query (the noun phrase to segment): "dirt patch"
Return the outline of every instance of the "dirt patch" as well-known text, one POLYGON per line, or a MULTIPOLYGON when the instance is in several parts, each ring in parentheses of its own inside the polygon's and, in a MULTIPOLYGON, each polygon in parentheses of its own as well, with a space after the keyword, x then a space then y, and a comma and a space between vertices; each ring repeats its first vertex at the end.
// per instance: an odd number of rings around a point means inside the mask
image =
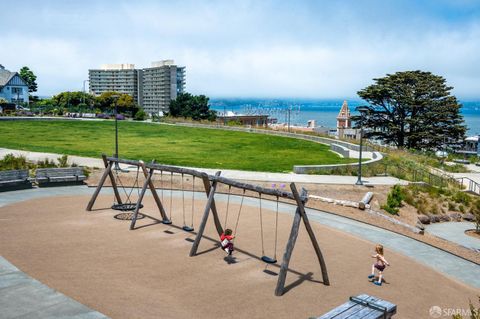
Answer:
MULTIPOLYGON (((374 244, 342 232, 315 223, 311 224, 327 262, 331 286, 323 285, 318 263, 305 229, 301 226, 287 277, 287 292, 281 297, 274 297, 274 291, 279 270, 278 265, 267 265, 259 260, 263 254, 259 229, 258 208, 244 205, 237 233, 235 262, 227 262, 225 253, 217 247, 217 236, 210 218, 197 257, 188 256, 195 234, 182 231, 182 212, 181 197, 173 197, 172 225, 162 225, 147 217, 138 221, 136 230, 130 231, 128 222, 114 219, 116 212, 108 208, 112 201, 112 196, 100 196, 92 212, 85 212, 88 196, 35 199, 0 208, 0 250, 2 255, 19 268, 38 280, 84 304, 113 318, 259 318, 268 315, 277 318, 303 318, 320 315, 348 300, 348 296, 364 293, 376 296, 397 304, 399 318, 428 318, 428 311, 434 304, 444 308, 467 308, 469 299, 475 299, 478 291, 439 273, 402 255, 387 250, 385 254, 391 265, 385 272, 386 284, 379 288, 366 279, 370 271, 374 244)), ((264 209, 264 238, 265 254, 274 255, 274 212, 264 209)), ((292 216, 280 213, 278 221, 278 257, 279 261, 291 228, 292 216)), ((152 197, 146 195, 142 212, 158 218, 159 214, 152 197)), ((194 225, 198 226, 206 197, 201 197, 194 204, 199 210, 194 216, 194 225)), ((221 220, 225 220, 226 202, 217 202, 221 220)), ((230 203, 230 212, 236 212, 239 207, 237 203, 230 203)))

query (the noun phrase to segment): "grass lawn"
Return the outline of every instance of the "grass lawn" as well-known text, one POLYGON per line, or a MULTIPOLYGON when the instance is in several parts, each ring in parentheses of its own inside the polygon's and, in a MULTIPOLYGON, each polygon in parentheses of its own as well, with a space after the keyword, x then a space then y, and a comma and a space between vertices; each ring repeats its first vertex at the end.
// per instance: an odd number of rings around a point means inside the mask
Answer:
MULTIPOLYGON (((144 123, 119 121, 119 157, 149 161, 153 159, 160 163, 184 166, 278 172, 291 172, 294 165, 331 164, 356 162, 356 159, 345 159, 328 150, 330 146, 291 138, 251 133, 144 123)), ((101 153, 114 154, 114 121, 0 121, 0 147, 24 150, 94 157, 100 157, 101 153)))

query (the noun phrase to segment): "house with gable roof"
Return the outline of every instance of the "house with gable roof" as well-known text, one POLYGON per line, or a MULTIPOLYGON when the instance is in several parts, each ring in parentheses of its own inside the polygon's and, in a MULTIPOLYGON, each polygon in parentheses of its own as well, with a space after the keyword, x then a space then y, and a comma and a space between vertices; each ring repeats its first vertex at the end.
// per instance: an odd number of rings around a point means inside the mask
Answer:
POLYGON ((12 72, 5 69, 0 63, 0 98, 4 98, 9 103, 19 104, 22 103, 29 103, 29 92, 27 83, 23 80, 17 72, 12 72))

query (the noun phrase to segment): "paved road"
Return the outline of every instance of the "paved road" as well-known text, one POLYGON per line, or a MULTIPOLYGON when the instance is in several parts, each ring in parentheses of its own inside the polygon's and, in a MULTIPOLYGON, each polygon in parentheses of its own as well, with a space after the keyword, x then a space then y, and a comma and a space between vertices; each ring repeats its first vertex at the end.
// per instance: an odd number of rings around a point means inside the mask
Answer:
MULTIPOLYGON (((222 170, 222 176, 238 180, 262 181, 271 182, 279 182, 288 183, 293 182, 304 183, 327 184, 331 184, 354 185, 357 181, 357 176, 321 175, 298 174, 290 173, 279 173, 257 172, 233 170, 222 170)), ((28 160, 35 161, 45 160, 45 158, 56 161, 62 154, 22 151, 0 148, 0 158, 2 158, 7 154, 24 155, 28 160)), ((385 176, 387 177, 370 177, 362 179, 366 185, 384 185, 407 184, 407 182, 393 177, 385 176)), ((75 163, 81 166, 94 167, 100 168, 104 167, 102 159, 74 156, 69 156, 69 163, 75 163)), ((193 168, 198 170, 207 172, 209 174, 214 175, 217 169, 193 168)), ((124 169, 132 169, 129 165, 119 165, 124 169)))

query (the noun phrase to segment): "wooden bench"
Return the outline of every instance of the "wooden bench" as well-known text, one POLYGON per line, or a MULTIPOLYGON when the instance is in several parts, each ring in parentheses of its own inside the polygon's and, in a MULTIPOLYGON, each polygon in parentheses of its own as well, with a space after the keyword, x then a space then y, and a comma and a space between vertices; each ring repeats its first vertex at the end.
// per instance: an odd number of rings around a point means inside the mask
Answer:
POLYGON ((10 190, 27 188, 31 188, 32 184, 29 177, 29 173, 28 168, 24 170, 16 170, 0 171, 0 190, 10 190))
POLYGON ((366 319, 390 319, 396 312, 396 305, 378 298, 364 294, 353 297, 350 297, 349 301, 341 305, 320 317, 310 319, 355 319, 359 318, 366 319))
POLYGON ((44 186, 58 184, 81 184, 86 178, 82 167, 72 167, 68 168, 38 168, 36 171, 36 175, 35 179, 36 183, 40 186, 44 186))

